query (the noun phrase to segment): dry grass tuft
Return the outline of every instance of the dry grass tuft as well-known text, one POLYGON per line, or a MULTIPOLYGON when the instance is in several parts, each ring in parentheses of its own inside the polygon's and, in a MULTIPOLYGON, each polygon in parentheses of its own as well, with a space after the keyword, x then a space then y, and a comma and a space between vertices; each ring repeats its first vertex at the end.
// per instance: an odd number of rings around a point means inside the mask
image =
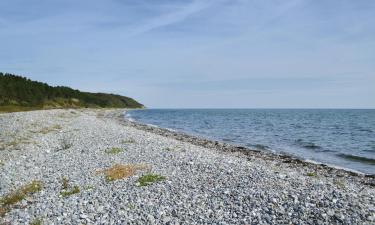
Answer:
POLYGON ((35 132, 39 133, 46 134, 48 133, 62 129, 63 128, 59 125, 54 125, 50 127, 45 127, 38 131, 35 132))
POLYGON ((129 164, 125 165, 119 164, 115 164, 115 165, 107 169, 100 171, 100 173, 104 173, 105 175, 105 177, 108 182, 125 178, 129 177, 134 175, 137 171, 146 169, 148 168, 146 165, 142 164, 129 164))

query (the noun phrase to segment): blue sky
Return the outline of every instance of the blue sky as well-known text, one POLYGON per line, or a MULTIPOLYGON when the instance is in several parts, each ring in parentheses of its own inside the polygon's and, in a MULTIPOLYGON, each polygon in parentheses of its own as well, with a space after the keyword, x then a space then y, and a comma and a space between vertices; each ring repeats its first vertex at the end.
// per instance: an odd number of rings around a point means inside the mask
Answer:
POLYGON ((131 96, 150 107, 200 107, 269 108, 375 108, 375 1, 370 0, 181 0, 6 0, 0 0, 0 71, 18 74, 54 85, 65 85, 86 91, 99 92, 109 92, 131 96))

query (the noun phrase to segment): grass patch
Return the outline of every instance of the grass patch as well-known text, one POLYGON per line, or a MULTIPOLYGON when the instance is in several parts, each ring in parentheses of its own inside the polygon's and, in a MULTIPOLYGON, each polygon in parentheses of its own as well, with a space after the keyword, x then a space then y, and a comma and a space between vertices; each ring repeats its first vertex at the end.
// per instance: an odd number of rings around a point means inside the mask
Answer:
POLYGON ((20 138, 12 140, 13 141, 0 143, 0 150, 4 150, 8 148, 13 148, 13 149, 20 145, 21 144, 28 144, 33 143, 33 142, 26 138, 22 137, 20 137, 20 138))
POLYGON ((61 145, 60 149, 62 150, 66 150, 72 147, 73 145, 67 138, 63 138, 61 141, 61 145))
POLYGON ((107 169, 101 171, 101 173, 104 173, 106 181, 109 182, 125 178, 129 177, 135 174, 138 170, 142 170, 147 168, 147 166, 146 165, 138 164, 126 164, 128 165, 115 164, 115 165, 107 169))
POLYGON ((309 172, 305 175, 307 176, 312 177, 317 177, 317 174, 313 172, 309 172))
POLYGON ((137 142, 133 139, 131 137, 130 139, 122 140, 121 143, 124 144, 132 144, 137 142))
POLYGON ((36 131, 36 133, 40 133, 45 134, 55 131, 62 129, 63 128, 59 125, 54 125, 50 127, 45 127, 38 131, 36 131))
POLYGON ((69 179, 67 177, 63 177, 62 180, 62 189, 68 189, 69 187, 69 179))
POLYGON ((60 192, 60 195, 63 197, 67 197, 74 194, 80 193, 80 191, 79 186, 75 185, 71 190, 64 190, 60 192))
POLYGON ((150 185, 156 182, 162 181, 166 179, 165 177, 157 174, 147 174, 142 176, 137 180, 137 181, 138 186, 145 186, 150 185))
POLYGON ((40 218, 36 218, 30 222, 30 225, 42 225, 42 220, 40 218))
POLYGON ((42 189, 42 185, 40 181, 32 181, 31 183, 27 184, 8 194, 1 198, 0 199, 0 215, 4 215, 5 213, 11 209, 11 206, 21 201, 27 197, 27 196, 40 191, 42 189))
POLYGON ((63 177, 62 180, 62 189, 63 189, 60 193, 60 194, 62 197, 66 197, 71 195, 79 193, 80 191, 79 187, 77 185, 73 186, 73 188, 69 190, 70 185, 69 184, 69 179, 67 177, 63 177))
POLYGON ((115 147, 107 149, 104 151, 108 154, 117 154, 123 151, 123 149, 115 147))
POLYGON ((0 113, 8 113, 15 112, 26 111, 39 110, 43 108, 41 107, 28 107, 13 105, 9 105, 7 106, 0 106, 0 113))

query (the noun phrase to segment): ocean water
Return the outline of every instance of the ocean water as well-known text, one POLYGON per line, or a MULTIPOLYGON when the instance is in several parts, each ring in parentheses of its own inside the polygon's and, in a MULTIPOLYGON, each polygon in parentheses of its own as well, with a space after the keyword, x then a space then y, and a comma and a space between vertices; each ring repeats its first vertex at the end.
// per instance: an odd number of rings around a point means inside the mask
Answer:
POLYGON ((366 173, 375 174, 375 110, 317 109, 147 109, 129 111, 125 116, 140 122, 174 130, 210 139, 249 147, 255 149, 289 154, 306 159, 359 171, 366 173))

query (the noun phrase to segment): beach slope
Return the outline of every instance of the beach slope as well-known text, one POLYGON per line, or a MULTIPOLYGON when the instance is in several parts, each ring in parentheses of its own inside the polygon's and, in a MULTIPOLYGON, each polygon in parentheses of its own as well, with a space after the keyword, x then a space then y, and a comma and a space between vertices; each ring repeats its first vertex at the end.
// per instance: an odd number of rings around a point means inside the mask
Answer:
POLYGON ((47 224, 247 224, 375 224, 375 190, 373 177, 303 162, 293 158, 248 150, 195 138, 122 120, 122 110, 81 109, 83 110, 56 110, 36 111, 0 114, 0 224, 28 224, 32 222, 40 222, 47 224))

